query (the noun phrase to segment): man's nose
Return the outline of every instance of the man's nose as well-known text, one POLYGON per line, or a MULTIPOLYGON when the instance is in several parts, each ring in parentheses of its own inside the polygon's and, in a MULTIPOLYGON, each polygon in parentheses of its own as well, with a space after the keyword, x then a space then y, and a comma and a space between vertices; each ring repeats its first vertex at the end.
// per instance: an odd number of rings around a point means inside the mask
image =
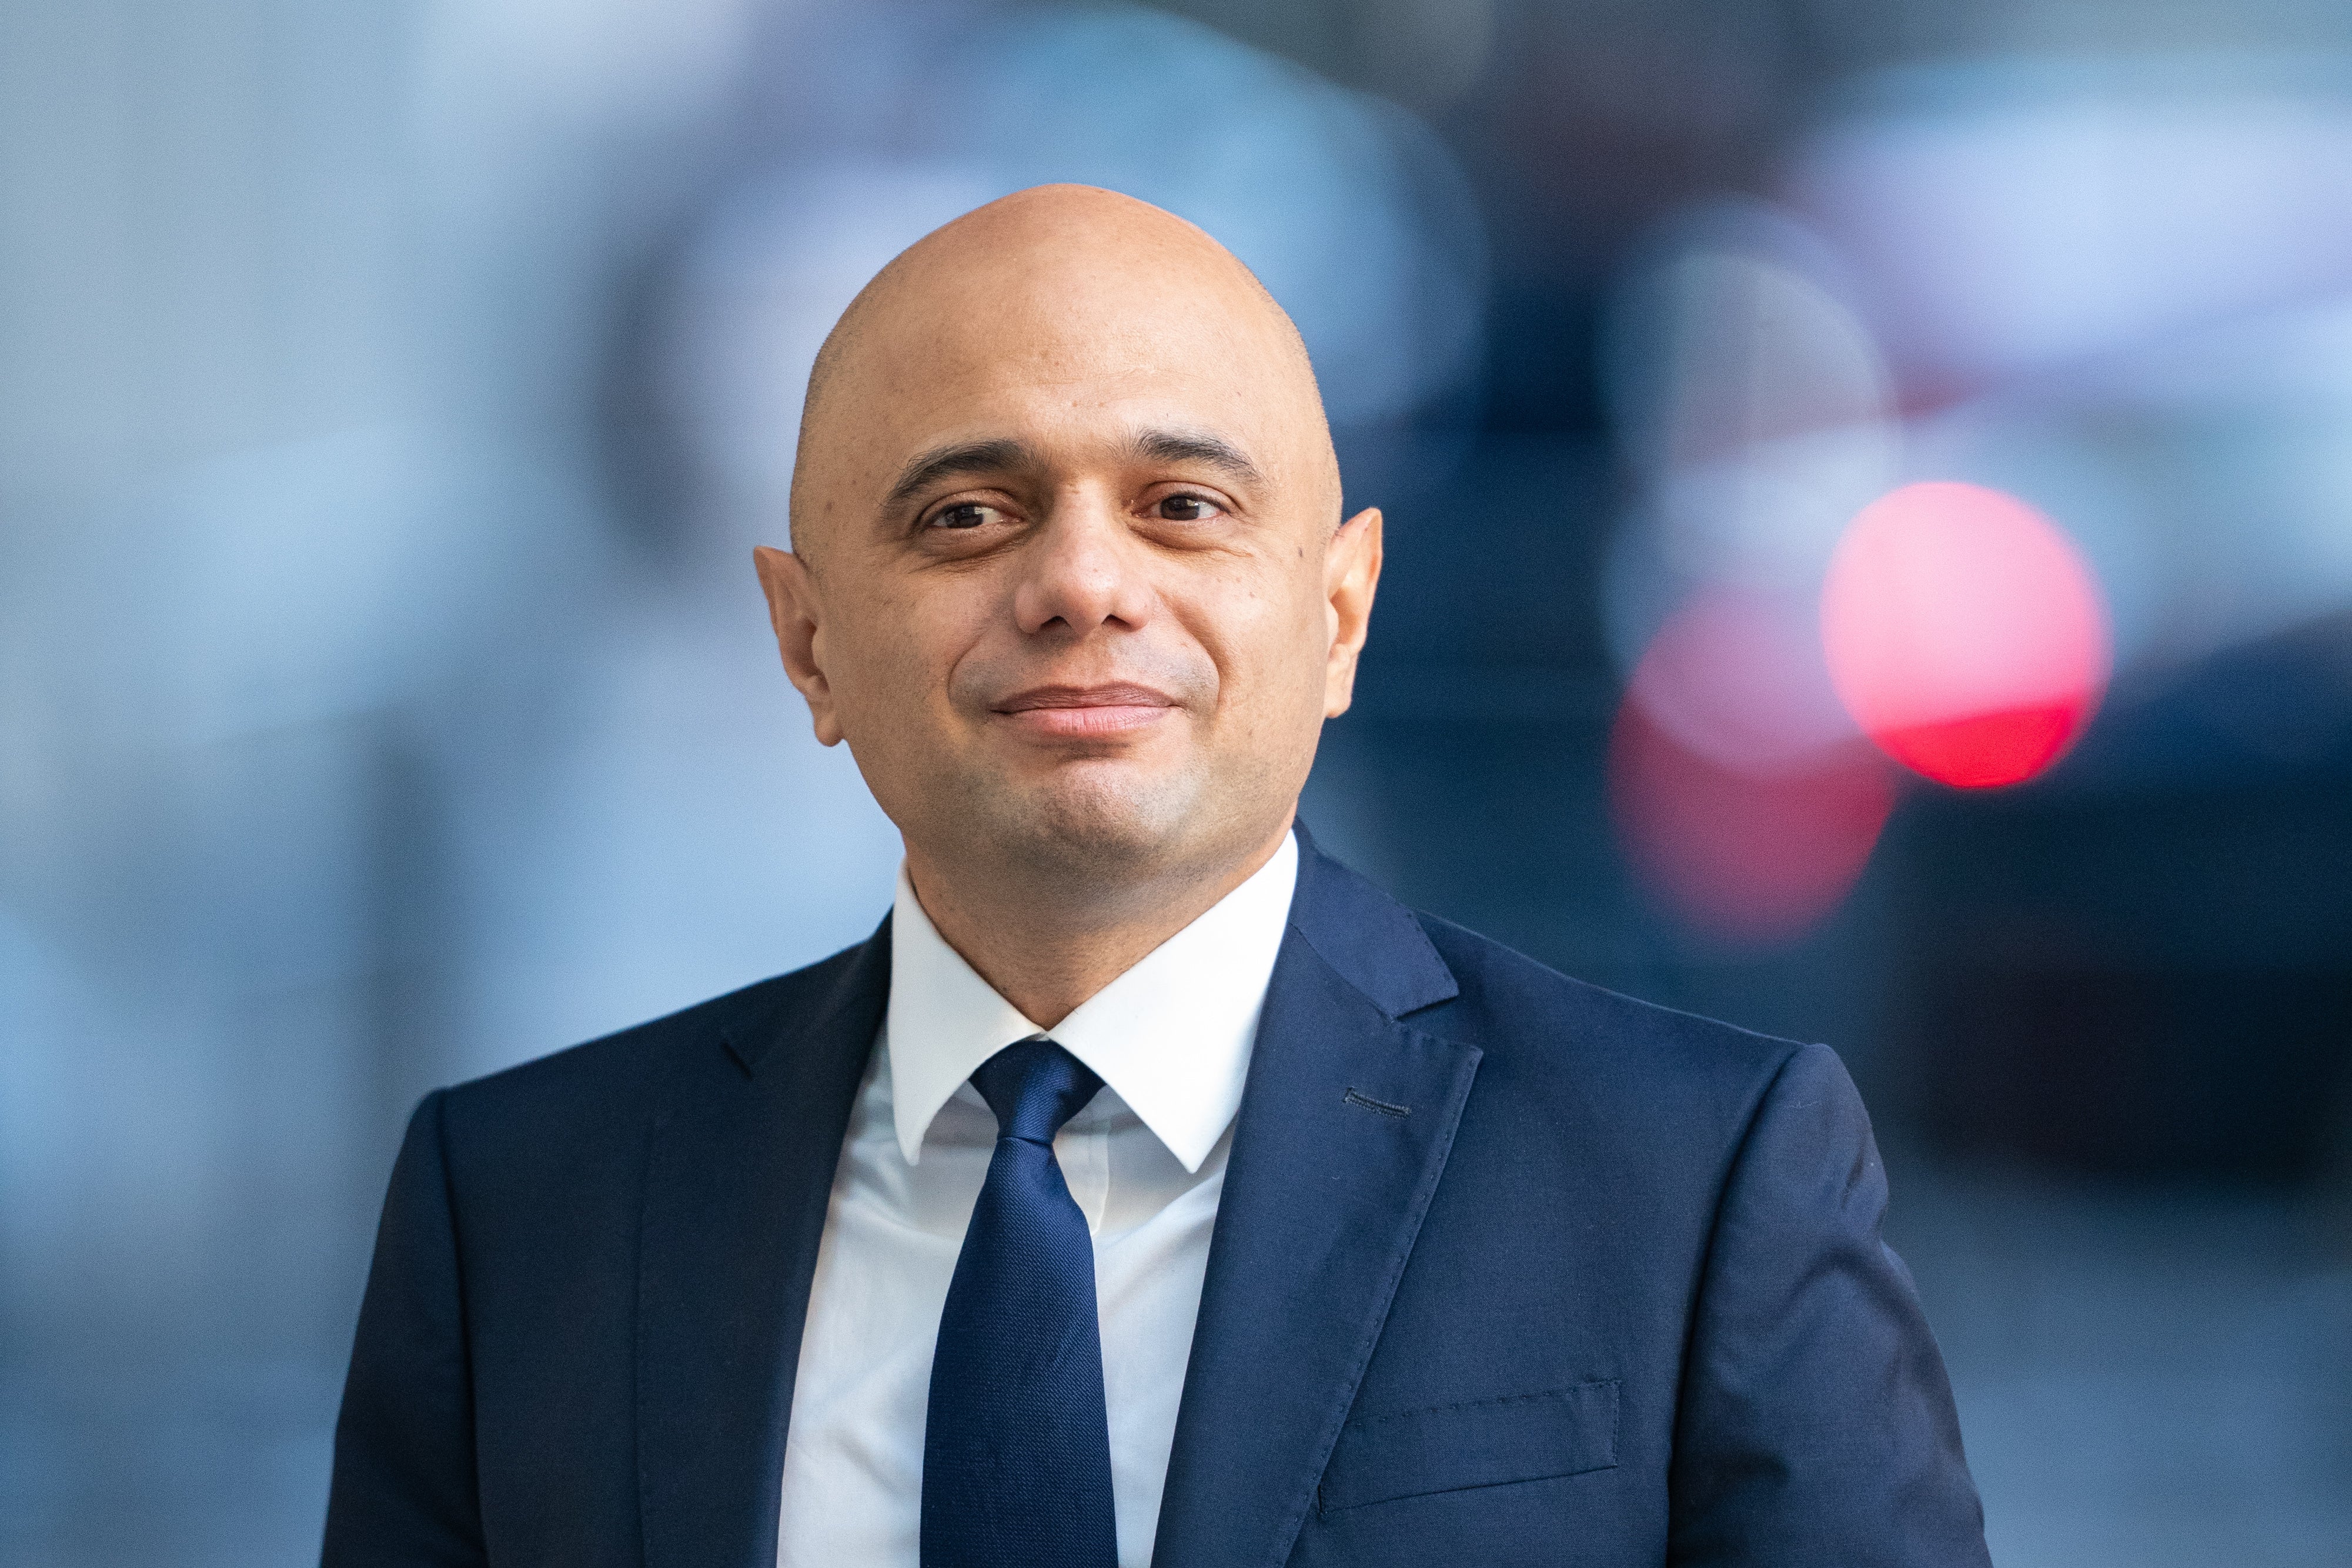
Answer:
POLYGON ((1081 636, 1106 623, 1116 622, 1129 630, 1141 627, 1151 614, 1152 599, 1142 556, 1146 547, 1129 528, 1125 517, 1104 497, 1081 493, 1058 496, 1043 526, 1022 552, 1014 604, 1017 625, 1025 635, 1046 632, 1057 624, 1081 636))

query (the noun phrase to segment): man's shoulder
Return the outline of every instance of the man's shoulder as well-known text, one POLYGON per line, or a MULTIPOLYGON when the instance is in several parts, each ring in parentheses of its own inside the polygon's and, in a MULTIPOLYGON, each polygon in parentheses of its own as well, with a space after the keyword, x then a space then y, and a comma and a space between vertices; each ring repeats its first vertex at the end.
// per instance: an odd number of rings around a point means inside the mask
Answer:
POLYGON ((1496 1068, 1514 1079, 1570 1077, 1586 1094, 1614 1092, 1654 1103, 1660 1096, 1694 1095, 1709 1100, 1749 1101, 1797 1056, 1818 1048, 1634 998, 1564 974, 1495 940, 1423 912, 1415 917, 1459 987, 1457 996, 1402 1020, 1412 1028, 1480 1047, 1485 1058, 1481 1074, 1496 1068))
POLYGON ((1690 1093, 1721 1110, 1749 1103, 1794 1059, 1821 1050, 1638 999, 1569 977, 1491 938, 1404 904, 1338 861, 1318 852, 1304 859, 1292 925, 1351 986, 1408 1029, 1480 1049, 1480 1083, 1542 1100, 1570 1092, 1588 1105, 1617 1094, 1662 1111, 1690 1093))
POLYGON ((830 1005, 863 944, 793 971, 763 979, 645 1022, 456 1085, 443 1092, 447 1113, 475 1123, 526 1122, 541 1127, 569 1119, 619 1115, 634 1118, 681 1071, 728 1064, 730 1057, 744 1061, 777 1032, 830 1005))

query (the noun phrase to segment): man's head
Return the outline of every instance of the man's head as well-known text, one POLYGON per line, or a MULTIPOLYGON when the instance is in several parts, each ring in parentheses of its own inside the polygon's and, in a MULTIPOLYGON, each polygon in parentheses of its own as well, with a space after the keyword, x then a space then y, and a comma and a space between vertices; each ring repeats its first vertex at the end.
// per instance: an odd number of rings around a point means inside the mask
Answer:
POLYGON ((908 840, 910 853, 1139 882, 1213 868, 1272 844, 1311 765, 1322 719, 1347 707, 1380 566, 1380 514, 1341 519, 1339 475, 1315 381, 1296 329, 1244 267, 1199 229, 1146 204, 1092 187, 1047 186, 1004 197, 936 231, 885 267, 845 312, 818 359, 803 415, 792 498, 793 554, 761 549, 757 559, 786 666, 826 744, 846 738, 876 798, 908 840))

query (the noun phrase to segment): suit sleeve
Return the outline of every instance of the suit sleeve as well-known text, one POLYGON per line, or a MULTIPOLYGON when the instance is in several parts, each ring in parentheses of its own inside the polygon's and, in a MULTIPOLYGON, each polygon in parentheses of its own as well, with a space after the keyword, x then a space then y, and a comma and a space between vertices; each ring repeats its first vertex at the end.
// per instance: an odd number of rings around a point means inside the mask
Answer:
POLYGON ((1880 1238, 1887 1186, 1864 1105, 1834 1053, 1817 1044, 1792 1054, 1761 1099, 1728 1177, 1706 1263, 1678 1413, 1671 1486, 1670 1561, 1676 1565, 1887 1565, 1893 1568, 1986 1568, 1981 1507, 1968 1472, 1946 1374, 1906 1268, 1880 1238))
POLYGON ((322 1557, 323 1568, 451 1568, 485 1563, 477 1491, 470 1375, 453 1198, 444 1153, 443 1092, 435 1092, 415 1112, 391 1176, 338 1423, 322 1557))

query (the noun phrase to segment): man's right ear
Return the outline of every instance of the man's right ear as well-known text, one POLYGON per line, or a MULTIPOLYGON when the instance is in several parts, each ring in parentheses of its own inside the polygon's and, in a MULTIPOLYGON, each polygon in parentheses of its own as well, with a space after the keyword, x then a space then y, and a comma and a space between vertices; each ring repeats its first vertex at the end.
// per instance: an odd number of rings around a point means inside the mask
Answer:
POLYGON ((789 677, 807 704, 817 739, 825 746, 836 745, 844 738, 823 664, 824 656, 822 614, 814 581, 805 563, 795 553, 758 545, 753 551, 755 567, 765 594, 782 663, 789 677))

